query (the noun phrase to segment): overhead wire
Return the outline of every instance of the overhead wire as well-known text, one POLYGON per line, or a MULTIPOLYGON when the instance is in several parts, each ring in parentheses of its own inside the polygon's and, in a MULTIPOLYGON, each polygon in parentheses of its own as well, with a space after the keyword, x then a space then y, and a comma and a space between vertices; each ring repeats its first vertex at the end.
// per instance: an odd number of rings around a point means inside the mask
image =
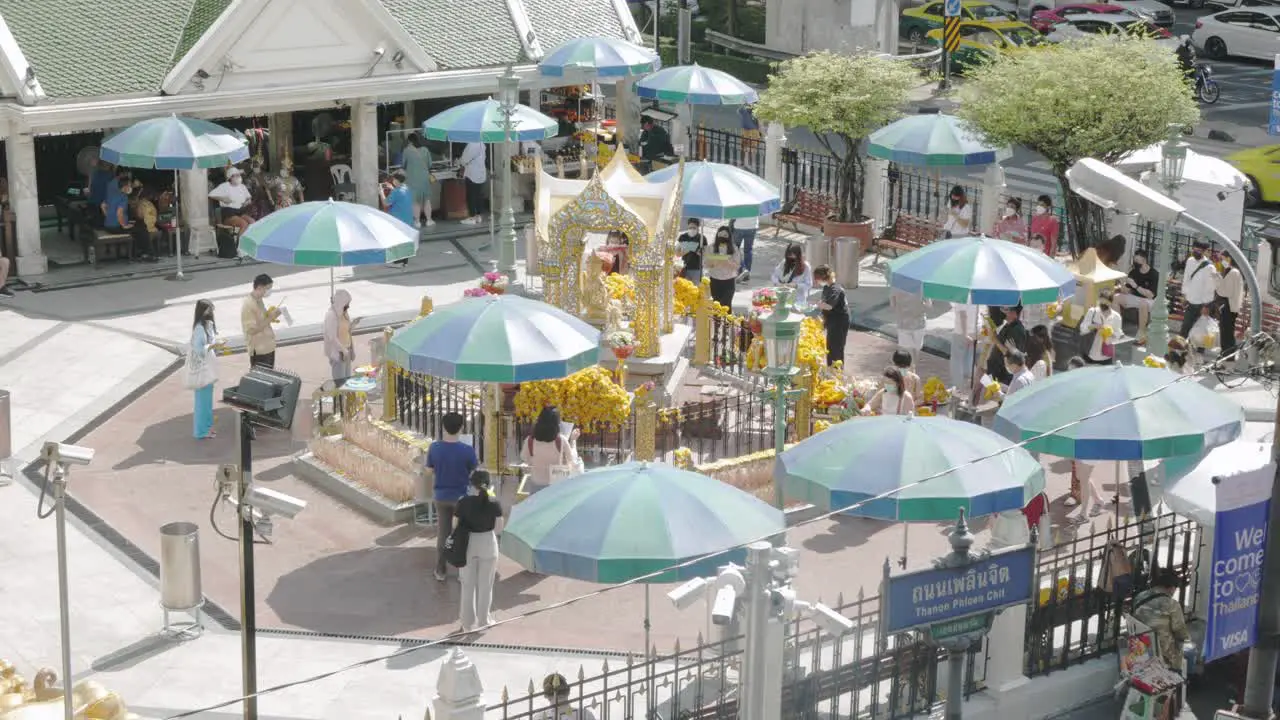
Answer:
MULTIPOLYGON (((1144 393, 1106 407, 1035 436, 1021 440, 995 451, 848 505, 821 514, 791 526, 788 530, 807 526, 894 496, 905 491, 970 466, 984 462, 1041 439, 1052 436, 1097 417, 1153 396, 1175 385, 1212 373, 1219 364, 1242 356, 1247 349, 1267 335, 1261 334, 1246 339, 1234 352, 1185 375, 1181 375, 1144 393)), ((458 631, 437 639, 424 642, 308 677, 260 689, 256 692, 200 708, 168 716, 163 720, 178 720, 223 709, 250 699, 317 682, 351 671, 445 644, 475 633, 458 631)), ((729 549, 707 554, 663 568, 629 580, 616 583, 570 598, 545 605, 492 623, 477 630, 488 630, 573 605, 606 593, 652 580, 676 570, 692 566, 723 555, 727 552, 776 537, 777 533, 770 533, 729 549)))

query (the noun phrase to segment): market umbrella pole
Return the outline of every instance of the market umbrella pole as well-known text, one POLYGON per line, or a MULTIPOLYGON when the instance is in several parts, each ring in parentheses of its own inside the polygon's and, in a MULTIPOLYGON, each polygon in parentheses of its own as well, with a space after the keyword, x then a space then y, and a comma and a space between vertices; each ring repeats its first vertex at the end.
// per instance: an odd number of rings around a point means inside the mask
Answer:
POLYGON ((182 258, 183 254, 179 189, 179 171, 175 170, 174 175, 175 182, 173 207, 174 215, 174 230, 175 234, 174 241, 177 259, 176 270, 175 274, 167 277, 166 279, 176 281, 184 281, 189 279, 184 275, 182 267, 182 258))

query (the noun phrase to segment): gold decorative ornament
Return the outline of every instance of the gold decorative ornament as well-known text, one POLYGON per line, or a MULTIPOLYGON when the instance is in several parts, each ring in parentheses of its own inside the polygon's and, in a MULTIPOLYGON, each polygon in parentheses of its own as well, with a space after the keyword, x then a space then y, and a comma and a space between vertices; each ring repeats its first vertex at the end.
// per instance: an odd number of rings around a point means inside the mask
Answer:
POLYGON ((582 317, 593 324, 602 324, 606 319, 610 302, 609 292, 605 279, 603 261, 599 256, 593 253, 587 257, 581 272, 580 286, 582 290, 582 317))
POLYGON ((651 462, 656 459, 657 405, 653 401, 651 395, 647 393, 638 397, 635 406, 635 423, 634 460, 641 462, 651 462))

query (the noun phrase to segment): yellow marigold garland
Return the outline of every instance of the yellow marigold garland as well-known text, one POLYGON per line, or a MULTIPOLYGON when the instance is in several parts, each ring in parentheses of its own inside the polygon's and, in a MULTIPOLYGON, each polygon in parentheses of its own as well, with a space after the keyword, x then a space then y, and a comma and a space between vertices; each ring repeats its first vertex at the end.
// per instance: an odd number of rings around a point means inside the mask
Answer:
POLYGON ((564 420, 573 423, 585 432, 617 428, 629 417, 631 410, 631 396, 615 382, 610 371, 599 366, 593 366, 560 380, 551 380, 522 383, 514 399, 515 413, 520 420, 533 421, 544 407, 558 406, 564 420))
POLYGON ((681 277, 674 280, 674 311, 677 316, 688 316, 693 314, 697 307, 700 296, 699 288, 687 279, 681 277))
POLYGON ((605 281, 611 299, 620 301, 626 307, 634 306, 636 300, 636 290, 635 281, 632 276, 618 273, 612 273, 606 276, 605 281))

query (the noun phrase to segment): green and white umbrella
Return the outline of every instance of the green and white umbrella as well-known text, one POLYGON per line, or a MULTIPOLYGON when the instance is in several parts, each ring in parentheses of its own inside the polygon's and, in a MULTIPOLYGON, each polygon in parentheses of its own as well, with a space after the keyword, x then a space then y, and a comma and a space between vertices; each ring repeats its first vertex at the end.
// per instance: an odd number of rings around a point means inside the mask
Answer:
POLYGON ((980 166, 993 164, 1012 157, 1012 150, 1007 146, 996 146, 984 141, 958 118, 950 115, 931 113, 904 117, 872 133, 868 139, 868 155, 900 164, 922 167, 980 166))
POLYGON ((1032 440, 1024 447, 1031 451, 1080 460, 1119 461, 1168 458, 1201 453, 1235 440, 1241 434, 1245 413, 1235 401, 1189 379, 1178 380, 1178 376, 1163 368, 1115 365, 1088 367, 1056 374, 1006 398, 995 418, 993 430, 1014 441, 1032 440))
POLYGON ((752 104, 758 101, 758 93, 752 87, 723 71, 702 67, 695 64, 662 69, 642 79, 637 83, 636 90, 638 96, 661 101, 694 105, 735 105, 752 104))
POLYGON ((627 78, 646 74, 661 67, 661 62, 657 54, 651 50, 617 38, 607 37, 581 37, 568 40, 548 53, 538 65, 540 74, 545 77, 563 77, 579 73, 601 79, 627 78))
POLYGON ((1045 488, 1043 467, 1025 449, 1010 449, 1006 439, 976 424, 940 417, 889 415, 845 420, 803 441, 781 453, 775 471, 775 480, 782 483, 786 498, 810 503, 829 511, 867 502, 849 515, 905 522, 948 521, 962 508, 970 518, 1020 509, 1045 488))
MULTIPOLYGON (((490 144, 501 143, 508 139, 507 122, 508 107, 493 99, 464 103, 444 111, 426 120, 422 126, 424 136, 429 140, 464 143, 477 142, 490 144)), ((558 121, 524 105, 510 106, 510 140, 517 142, 530 142, 554 138, 560 130, 558 121)))
POLYGON ((1076 285, 1075 275, 1063 265, 1039 251, 1013 242, 984 236, 969 236, 933 242, 889 262, 888 268, 890 287, 929 299, 976 305, 1003 306, 1042 304, 1060 301, 1074 294, 1076 285))
POLYGON ((408 371, 462 381, 516 383, 562 378, 596 364, 600 353, 600 331, 588 323, 546 302, 505 294, 463 299, 442 307, 396 332, 387 350, 387 358, 408 371))

